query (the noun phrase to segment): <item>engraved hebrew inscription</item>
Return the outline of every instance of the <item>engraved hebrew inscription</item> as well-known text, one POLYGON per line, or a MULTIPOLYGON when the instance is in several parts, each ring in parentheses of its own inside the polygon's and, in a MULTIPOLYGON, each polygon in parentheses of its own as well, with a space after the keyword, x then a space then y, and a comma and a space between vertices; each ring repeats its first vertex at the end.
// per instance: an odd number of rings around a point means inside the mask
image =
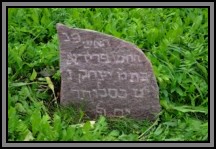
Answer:
POLYGON ((75 104, 84 102, 86 105, 85 109, 92 118, 96 118, 100 115, 119 117, 126 116, 137 119, 148 119, 153 120, 160 111, 159 96, 159 91, 155 76, 154 75, 151 63, 145 55, 142 50, 138 49, 135 45, 115 37, 94 31, 82 29, 78 29, 67 27, 61 24, 57 24, 57 29, 60 46, 60 56, 61 78, 61 91, 60 104, 65 105, 70 103, 75 104))

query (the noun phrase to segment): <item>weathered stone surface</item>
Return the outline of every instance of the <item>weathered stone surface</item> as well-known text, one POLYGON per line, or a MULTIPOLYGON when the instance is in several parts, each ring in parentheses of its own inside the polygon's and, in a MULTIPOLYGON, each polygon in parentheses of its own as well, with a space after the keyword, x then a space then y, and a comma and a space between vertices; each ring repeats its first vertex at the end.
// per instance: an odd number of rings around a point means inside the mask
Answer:
POLYGON ((69 28, 61 24, 57 24, 58 35, 60 42, 60 52, 61 88, 60 104, 65 105, 71 103, 78 106, 85 106, 86 114, 93 118, 97 117, 99 115, 104 115, 112 117, 115 116, 128 116, 137 119, 154 119, 155 115, 160 112, 159 95, 159 91, 154 74, 153 75, 152 65, 143 52, 134 45, 119 39, 112 36, 89 30, 69 28))

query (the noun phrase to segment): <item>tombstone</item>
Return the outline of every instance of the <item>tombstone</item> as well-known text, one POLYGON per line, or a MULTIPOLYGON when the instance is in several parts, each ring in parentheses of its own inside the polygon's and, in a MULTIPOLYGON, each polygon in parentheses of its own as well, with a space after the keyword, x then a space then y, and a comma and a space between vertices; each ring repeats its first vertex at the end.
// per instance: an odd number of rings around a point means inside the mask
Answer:
POLYGON ((83 107, 87 115, 92 118, 97 118, 100 114, 109 117, 117 117, 126 116, 131 118, 143 120, 145 119, 154 120, 156 115, 160 112, 159 95, 159 89, 152 69, 152 65, 143 52, 134 45, 115 37, 90 30, 70 28, 58 23, 57 25, 57 29, 60 47, 60 60, 61 82, 61 86, 60 105, 67 105, 72 104, 78 107, 83 107))

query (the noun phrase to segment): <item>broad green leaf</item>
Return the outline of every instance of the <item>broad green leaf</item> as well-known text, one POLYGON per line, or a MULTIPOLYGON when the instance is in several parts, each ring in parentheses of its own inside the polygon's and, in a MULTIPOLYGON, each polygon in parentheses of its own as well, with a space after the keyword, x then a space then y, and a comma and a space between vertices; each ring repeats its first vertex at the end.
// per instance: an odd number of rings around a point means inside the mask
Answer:
POLYGON ((83 126, 83 133, 86 134, 84 133, 89 133, 90 129, 91 129, 91 125, 90 121, 87 121, 83 126))
POLYGON ((207 109, 203 107, 199 107, 185 106, 173 106, 173 109, 186 113, 187 112, 197 113, 195 112, 200 113, 208 114, 206 113, 208 113, 208 109, 207 109))
POLYGON ((25 113, 26 111, 22 104, 20 103, 16 103, 16 105, 15 106, 18 112, 22 112, 25 113))
POLYGON ((37 73, 34 68, 31 76, 30 77, 31 82, 32 81, 36 79, 37 75, 37 73))
POLYGON ((160 124, 154 132, 154 133, 156 136, 160 135, 163 131, 165 129, 162 129, 161 124, 160 124))
POLYGON ((41 19, 41 23, 43 26, 48 25, 48 19, 46 15, 43 15, 41 19))
POLYGON ((114 130, 110 132, 109 136, 111 136, 116 137, 120 135, 118 134, 120 134, 118 130, 114 130))
POLYGON ((36 83, 36 82, 29 83, 19 82, 17 83, 11 83, 12 88, 13 87, 17 87, 24 86, 36 83))
POLYGON ((176 91, 180 96, 183 96, 184 94, 181 88, 179 86, 178 88, 177 86, 176 91))
POLYGON ((8 67, 8 75, 11 74, 12 70, 11 67, 8 67))
POLYGON ((54 87, 54 86, 50 78, 51 77, 45 77, 47 83, 50 89, 52 90, 53 94, 55 94, 54 87))
POLYGON ((34 140, 34 138, 30 130, 27 135, 25 137, 24 141, 30 141, 34 140))
POLYGON ((54 122, 53 120, 54 124, 54 130, 58 131, 59 132, 60 132, 62 128, 61 117, 56 114, 54 114, 54 122))
POLYGON ((26 44, 22 45, 19 47, 19 56, 21 57, 25 51, 26 49, 26 44))
POLYGON ((164 99, 161 99, 160 101, 161 107, 162 105, 165 109, 169 110, 171 108, 171 104, 169 103, 167 103, 169 102, 164 99))
POLYGON ((40 128, 40 132, 44 134, 45 136, 46 134, 46 139, 52 138, 53 134, 49 132, 52 132, 52 129, 50 123, 50 116, 48 114, 44 114, 46 115, 43 115, 39 123, 40 127, 38 128, 40 128))
POLYGON ((41 119, 41 114, 39 110, 35 110, 32 114, 30 118, 31 124, 31 126, 33 134, 34 136, 40 129, 40 124, 39 126, 41 119))
POLYGON ((14 107, 10 107, 8 111, 8 128, 9 130, 8 131, 12 133, 14 133, 14 132, 16 129, 18 120, 16 110, 14 107))
POLYGON ((201 70, 205 78, 206 77, 207 78, 208 73, 205 67, 198 63, 196 63, 198 68, 201 70))

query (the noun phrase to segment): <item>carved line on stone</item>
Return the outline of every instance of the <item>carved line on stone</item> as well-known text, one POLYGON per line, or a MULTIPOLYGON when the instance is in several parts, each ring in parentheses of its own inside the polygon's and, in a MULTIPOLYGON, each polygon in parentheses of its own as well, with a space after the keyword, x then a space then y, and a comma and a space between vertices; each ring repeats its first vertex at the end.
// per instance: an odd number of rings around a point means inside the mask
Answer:
POLYGON ((92 48, 96 48, 109 47, 110 45, 109 40, 107 39, 97 39, 93 40, 88 40, 82 41, 83 46, 84 44, 83 48, 87 48, 85 49, 92 48))
POLYGON ((81 40, 81 38, 79 34, 77 33, 70 33, 72 34, 63 32, 62 35, 63 35, 67 38, 63 40, 66 42, 71 41, 73 43, 79 43, 81 40))
POLYGON ((97 114, 106 116, 106 109, 101 107, 100 108, 100 104, 99 102, 96 106, 96 112, 97 114))
POLYGON ((67 79, 72 81, 72 70, 68 69, 66 71, 68 72, 69 76, 67 79))
POLYGON ((92 99, 91 94, 91 92, 86 90, 81 90, 82 94, 83 94, 83 98, 90 99, 91 100, 92 99), (88 97, 84 96, 86 95, 87 92, 88 97))
POLYGON ((92 77, 91 73, 92 74, 93 74, 95 79, 97 79, 98 75, 97 77, 97 71, 91 70, 89 71, 88 72, 88 78, 91 79, 92 77))
POLYGON ((98 98, 98 93, 96 89, 92 89, 92 92, 95 93, 95 97, 98 98))
POLYGON ((94 61, 94 63, 97 63, 102 64, 100 63, 108 64, 112 63, 115 64, 132 63, 142 62, 139 55, 116 55, 118 54, 111 55, 102 53, 98 54, 95 53, 91 54, 90 55, 88 51, 87 52, 86 54, 81 54, 69 53, 67 54, 67 58, 66 62, 68 65, 73 64, 78 65, 78 59, 80 58, 84 60, 84 63, 90 63, 94 61))
POLYGON ((78 98, 82 99, 85 98, 91 100, 93 99, 93 97, 99 98, 97 97, 104 98, 108 97, 114 99, 112 98, 117 98, 126 99, 127 97, 127 91, 125 89, 121 89, 109 88, 108 89, 104 88, 103 89, 99 89, 85 90, 81 90, 83 89, 79 90, 71 89, 72 94, 74 98, 78 98))
MULTIPOLYGON (((108 71, 94 70, 80 69, 79 72, 78 77, 79 83, 83 83, 81 82, 86 80, 84 79, 90 80, 94 78, 96 80, 103 81, 107 78, 112 78, 114 76, 113 71, 108 71)), ((128 72, 116 71, 117 75, 119 81, 126 81, 128 78, 129 82, 148 82, 148 75, 147 73, 139 72, 141 73, 133 72, 128 72)))
POLYGON ((145 93, 148 94, 150 92, 149 87, 150 86, 145 85, 147 86, 145 86, 141 89, 133 89, 134 93, 134 97, 139 98, 144 98, 145 97, 145 93))
POLYGON ((115 108, 114 111, 114 115, 117 116, 123 116, 123 111, 124 113, 123 109, 121 109, 115 108), (116 114, 120 112, 122 114, 116 114))
POLYGON ((117 116, 129 115, 131 112, 131 110, 127 108, 122 109, 116 108, 114 110, 114 115, 117 116), (119 115, 119 113, 120 113, 120 114, 119 115))
POLYGON ((129 81, 132 82, 138 82, 139 80, 139 74, 137 73, 130 73, 131 77, 129 81))
POLYGON ((68 65, 74 64, 77 65, 78 64, 77 59, 78 58, 76 54, 74 54, 68 53, 66 63, 68 65))
POLYGON ((117 90, 117 89, 112 88, 114 89, 110 88, 108 90, 109 97, 113 98, 117 98, 117 93, 118 95, 117 90))
POLYGON ((104 81, 106 77, 112 77, 112 73, 114 72, 104 71, 97 70, 99 71, 92 70, 80 69, 79 72, 78 77, 79 83, 82 83, 82 80, 83 82, 86 78, 87 79, 91 80, 93 78, 97 80, 101 80, 104 81))
POLYGON ((62 34, 67 38, 64 40, 65 42, 70 41, 70 39, 68 35, 68 34, 63 32, 62 34))
POLYGON ((78 79, 80 84, 81 83, 83 79, 84 80, 86 78, 88 78, 88 74, 87 70, 83 69, 84 70, 80 69, 79 72, 83 72, 85 74, 83 75, 79 73, 78 79))
POLYGON ((118 94, 119 93, 118 97, 121 98, 127 98, 127 93, 125 89, 119 89, 119 90, 118 94))
POLYGON ((106 89, 98 89, 99 93, 100 91, 99 96, 102 97, 107 97, 108 95, 106 89), (101 93, 102 92, 104 93, 101 93))
POLYGON ((134 95, 135 93, 134 97, 139 98, 143 98, 144 97, 144 93, 143 89, 133 89, 134 91, 134 95))
POLYGON ((72 94, 74 93, 72 92, 76 92, 77 93, 77 97, 75 98, 80 98, 80 94, 79 90, 71 90, 72 94))

